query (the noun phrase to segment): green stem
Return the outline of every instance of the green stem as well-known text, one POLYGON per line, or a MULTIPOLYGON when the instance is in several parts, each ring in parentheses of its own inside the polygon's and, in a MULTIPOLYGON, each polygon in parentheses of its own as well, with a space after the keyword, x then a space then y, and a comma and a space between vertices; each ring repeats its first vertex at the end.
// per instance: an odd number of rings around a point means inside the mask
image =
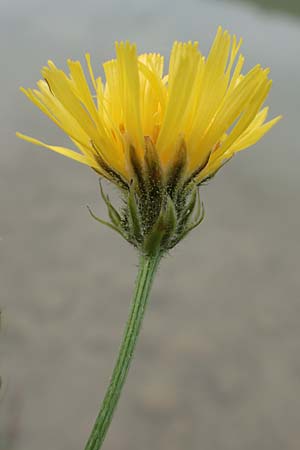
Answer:
POLYGON ((152 256, 141 256, 134 294, 130 313, 123 339, 113 373, 104 400, 85 448, 85 450, 100 450, 112 419, 113 414, 115 410, 125 381, 133 355, 143 318, 153 279, 160 260, 160 254, 152 256))

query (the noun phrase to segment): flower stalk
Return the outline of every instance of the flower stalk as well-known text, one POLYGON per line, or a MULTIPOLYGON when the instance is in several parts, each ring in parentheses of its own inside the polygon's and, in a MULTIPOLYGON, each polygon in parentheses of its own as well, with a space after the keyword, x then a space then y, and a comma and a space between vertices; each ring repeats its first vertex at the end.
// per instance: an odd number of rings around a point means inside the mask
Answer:
POLYGON ((111 379, 98 415, 84 450, 99 450, 101 447, 109 427, 121 393, 133 356, 137 340, 141 327, 154 276, 162 255, 158 252, 156 254, 149 256, 142 255, 140 258, 138 274, 129 317, 125 330, 119 353, 111 379))

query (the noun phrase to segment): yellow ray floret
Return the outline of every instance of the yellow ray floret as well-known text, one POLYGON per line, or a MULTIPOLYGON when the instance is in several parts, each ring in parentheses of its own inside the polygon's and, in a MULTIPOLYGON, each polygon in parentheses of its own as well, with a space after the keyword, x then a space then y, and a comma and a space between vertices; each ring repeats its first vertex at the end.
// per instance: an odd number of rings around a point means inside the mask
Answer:
POLYGON ((21 89, 34 104, 69 136, 77 151, 47 144, 19 133, 18 137, 52 150, 89 166, 113 182, 120 179, 129 184, 131 176, 129 160, 129 149, 133 147, 142 167, 145 156, 145 137, 150 138, 155 146, 163 172, 167 173, 176 159, 177 139, 184 140, 187 156, 187 177, 193 176, 198 183, 211 176, 229 159, 236 153, 254 144, 280 120, 280 116, 267 122, 268 107, 262 107, 271 87, 271 82, 268 77, 269 70, 256 66, 245 74, 241 73, 245 58, 239 53, 241 42, 219 27, 207 59, 200 53, 197 42, 175 42, 171 52, 168 73, 164 75, 164 61, 161 55, 154 53, 137 55, 136 46, 127 42, 116 43, 116 59, 104 63, 105 83, 94 75, 90 55, 86 53, 87 78, 80 62, 68 60, 69 74, 63 73, 51 60, 42 71, 43 80, 37 82, 37 89, 21 89))

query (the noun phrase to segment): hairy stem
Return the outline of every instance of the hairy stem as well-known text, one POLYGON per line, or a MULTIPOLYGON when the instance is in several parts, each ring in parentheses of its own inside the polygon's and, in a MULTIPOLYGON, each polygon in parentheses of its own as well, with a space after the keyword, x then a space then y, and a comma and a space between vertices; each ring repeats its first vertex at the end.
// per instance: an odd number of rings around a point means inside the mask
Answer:
POLYGON ((101 447, 109 427, 121 393, 123 386, 125 382, 141 327, 144 314, 154 276, 160 260, 160 254, 152 256, 140 256, 139 269, 129 317, 125 330, 119 353, 112 376, 101 407, 93 428, 85 448, 85 450, 99 450, 101 447))

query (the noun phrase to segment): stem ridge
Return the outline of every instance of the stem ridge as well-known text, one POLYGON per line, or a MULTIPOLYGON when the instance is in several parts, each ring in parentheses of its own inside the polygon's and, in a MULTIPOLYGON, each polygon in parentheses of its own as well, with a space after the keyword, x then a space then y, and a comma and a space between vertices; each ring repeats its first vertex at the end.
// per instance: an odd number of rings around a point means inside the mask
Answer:
POLYGON ((139 271, 137 276, 131 309, 120 348, 118 357, 112 374, 111 379, 98 415, 84 450, 99 450, 104 440, 110 424, 124 385, 133 355, 137 340, 141 327, 147 302, 156 270, 160 260, 161 256, 158 252, 156 255, 148 256, 141 255, 139 265, 139 271))

